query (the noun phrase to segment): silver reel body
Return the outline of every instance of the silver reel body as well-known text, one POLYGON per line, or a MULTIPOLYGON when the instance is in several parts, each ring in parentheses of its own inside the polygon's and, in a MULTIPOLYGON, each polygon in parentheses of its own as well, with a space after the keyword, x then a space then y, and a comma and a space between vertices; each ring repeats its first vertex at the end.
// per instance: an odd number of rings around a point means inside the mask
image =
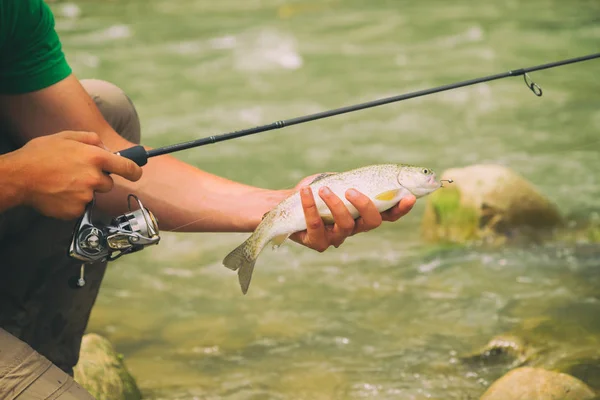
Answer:
POLYGON ((80 276, 76 284, 77 287, 82 287, 85 283, 83 273, 85 264, 100 261, 112 261, 124 255, 143 250, 146 246, 158 244, 160 240, 158 222, 152 212, 145 208, 137 196, 130 194, 128 198, 129 212, 114 218, 106 225, 93 222, 92 217, 93 201, 88 205, 85 212, 76 225, 69 250, 69 256, 83 262, 80 276), (131 198, 135 199, 139 208, 133 211, 131 207, 131 198))

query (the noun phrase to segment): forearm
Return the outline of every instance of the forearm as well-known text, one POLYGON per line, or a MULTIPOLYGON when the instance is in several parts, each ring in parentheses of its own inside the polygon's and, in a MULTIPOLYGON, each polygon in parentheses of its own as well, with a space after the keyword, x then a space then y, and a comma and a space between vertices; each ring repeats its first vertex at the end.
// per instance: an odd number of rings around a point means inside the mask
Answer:
MULTIPOLYGON (((162 230, 194 232, 248 232, 254 230, 264 214, 291 193, 291 191, 276 191, 259 188, 239 183, 208 173, 183 162, 170 155, 164 155, 148 159, 142 178, 135 183, 114 176, 115 188, 109 193, 96 196, 98 207, 105 212, 115 216, 127 210, 127 197, 129 193, 137 195, 145 206, 155 214, 162 230)), ((123 150, 135 145, 115 133, 109 127, 98 133, 105 144, 113 151, 123 150)))
POLYGON ((0 155, 0 213, 23 203, 24 199, 23 185, 21 184, 23 177, 18 175, 19 166, 16 161, 13 153, 0 155))
MULTIPOLYGON (((236 232, 253 230, 259 222, 263 214, 288 195, 289 191, 272 191, 248 186, 213 175, 182 162, 171 156, 166 155, 150 159, 140 180, 134 183, 113 175, 115 186, 109 194, 96 194, 96 203, 101 210, 113 217, 127 211, 127 194, 135 194, 158 218, 161 229, 183 231, 223 231, 236 232)), ((23 143, 34 137, 58 132, 66 129, 96 132, 100 137, 104 145, 114 152, 135 146, 114 131, 103 118, 93 101, 73 75, 61 82, 41 91, 25 95, 0 98, 0 103, 15 132, 19 132, 18 140, 23 143)))
MULTIPOLYGON (((141 179, 134 184, 119 177, 114 177, 115 187, 110 193, 97 195, 98 208, 114 216, 126 210, 127 204, 127 195, 131 193, 137 195, 145 206, 155 214, 162 230, 174 231, 247 232, 254 230, 264 214, 291 193, 291 191, 276 191, 258 188, 231 181, 198 169, 167 155, 149 159, 148 163, 143 167, 144 173, 141 179)), ((111 149, 120 150, 134 145, 107 132, 105 142, 111 149)))

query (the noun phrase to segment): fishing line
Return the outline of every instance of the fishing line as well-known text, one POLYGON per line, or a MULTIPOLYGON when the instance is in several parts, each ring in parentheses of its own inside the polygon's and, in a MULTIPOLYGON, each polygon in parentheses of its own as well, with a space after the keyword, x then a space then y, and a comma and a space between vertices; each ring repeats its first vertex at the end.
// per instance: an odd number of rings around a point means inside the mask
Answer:
POLYGON ((569 64, 577 63, 593 59, 600 58, 600 53, 588 55, 525 68, 521 68, 493 75, 468 80, 404 94, 380 99, 298 117, 274 122, 269 124, 223 134, 210 136, 205 138, 149 150, 140 145, 123 150, 116 153, 136 162, 140 167, 147 163, 148 158, 180 151, 205 145, 290 126, 347 113, 423 96, 509 77, 522 76, 525 84, 536 96, 541 97, 543 93, 542 88, 532 80, 528 73, 557 67, 569 64))

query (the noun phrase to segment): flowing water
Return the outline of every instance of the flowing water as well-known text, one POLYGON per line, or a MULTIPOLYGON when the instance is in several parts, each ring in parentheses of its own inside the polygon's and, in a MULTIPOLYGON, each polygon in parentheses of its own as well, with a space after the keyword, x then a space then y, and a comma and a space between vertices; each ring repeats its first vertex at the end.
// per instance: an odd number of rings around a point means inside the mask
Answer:
MULTIPOLYGON (((458 359, 498 334, 540 318, 554 321, 558 349, 580 351, 599 337, 599 249, 587 246, 551 246, 490 251, 433 247, 420 241, 419 227, 424 201, 420 201, 410 214, 398 222, 349 239, 342 247, 321 254, 291 243, 261 255, 248 296, 241 296, 236 275, 219 264, 224 256, 248 235, 164 233, 160 245, 111 264, 88 329, 106 335, 123 355, 147 398, 160 399, 461 399, 476 398, 509 367, 480 368, 463 364, 458 359)), ((144 145, 161 146, 405 92, 596 52, 600 41, 600 3, 596 0, 415 1, 153 0, 52 2, 66 53, 79 78, 104 78, 122 87, 134 101, 142 120, 144 145)), ((567 215, 589 216, 600 208, 600 60, 530 74, 545 92, 540 99, 532 94, 519 77, 469 87, 178 153, 177 157, 203 169, 244 183, 271 188, 293 187, 303 176, 381 162, 404 162, 425 165, 438 170, 482 162, 506 164, 528 178, 567 215)))

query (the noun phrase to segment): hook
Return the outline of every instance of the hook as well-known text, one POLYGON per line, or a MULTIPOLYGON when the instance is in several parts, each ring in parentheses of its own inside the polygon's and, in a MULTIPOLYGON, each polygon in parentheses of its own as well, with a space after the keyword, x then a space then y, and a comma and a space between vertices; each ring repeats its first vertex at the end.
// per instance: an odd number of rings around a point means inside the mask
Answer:
POLYGON ((441 181, 440 179, 441 185, 441 187, 445 187, 443 185, 443 182, 453 183, 454 182, 453 179, 442 179, 441 181))
POLYGON ((541 87, 534 82, 529 76, 526 72, 524 75, 523 74, 525 83, 528 87, 536 96, 541 97, 542 95, 542 91, 541 87))

